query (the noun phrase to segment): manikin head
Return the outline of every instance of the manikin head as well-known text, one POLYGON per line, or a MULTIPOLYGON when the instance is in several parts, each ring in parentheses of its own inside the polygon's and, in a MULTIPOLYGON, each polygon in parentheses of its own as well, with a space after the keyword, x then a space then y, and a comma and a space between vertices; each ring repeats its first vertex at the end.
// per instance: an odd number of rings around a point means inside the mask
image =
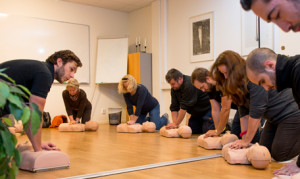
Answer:
POLYGON ((173 90, 179 90, 183 82, 183 74, 178 70, 173 68, 171 69, 167 72, 167 73, 165 77, 167 82, 168 82, 173 90))
POLYGON ((54 64, 54 77, 58 82, 62 83, 69 80, 70 78, 74 78, 74 74, 76 73, 77 69, 77 68, 82 66, 82 64, 80 60, 72 51, 68 50, 62 50, 57 52, 56 52, 47 58, 46 61, 47 62, 54 64))
POLYGON ((273 51, 271 49, 265 48, 258 48, 254 50, 248 55, 246 62, 246 66, 247 76, 250 81, 256 84, 263 86, 266 90, 275 89, 276 87, 276 68, 277 54, 273 51))
POLYGON ((196 68, 192 73, 191 77, 191 81, 194 86, 198 89, 204 92, 208 92, 212 90, 213 86, 217 85, 216 84, 216 83, 211 77, 208 70, 204 68, 196 68))
POLYGON ((288 32, 289 30, 293 30, 295 32, 300 31, 300 0, 240 0, 240 2, 242 6, 245 10, 249 10, 251 9, 256 15, 260 17, 264 20, 268 22, 272 22, 279 26, 283 31, 288 32))

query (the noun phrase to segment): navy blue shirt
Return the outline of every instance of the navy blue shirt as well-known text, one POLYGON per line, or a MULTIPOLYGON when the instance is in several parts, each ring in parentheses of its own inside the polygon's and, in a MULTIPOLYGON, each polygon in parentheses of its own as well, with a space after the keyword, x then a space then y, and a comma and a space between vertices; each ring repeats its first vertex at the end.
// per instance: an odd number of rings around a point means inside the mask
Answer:
POLYGON ((10 77, 14 80, 16 84, 22 85, 26 87, 32 94, 43 98, 46 98, 54 80, 54 65, 50 63, 38 61, 36 60, 11 60, 0 64, 0 69, 7 68, 3 73, 7 74, 10 77))
POLYGON ((133 96, 129 93, 124 93, 123 96, 126 102, 128 115, 132 115, 133 113, 133 106, 136 106, 135 115, 138 116, 141 114, 146 114, 149 112, 159 104, 157 100, 152 96, 144 85, 140 84, 138 84, 136 92, 133 96))

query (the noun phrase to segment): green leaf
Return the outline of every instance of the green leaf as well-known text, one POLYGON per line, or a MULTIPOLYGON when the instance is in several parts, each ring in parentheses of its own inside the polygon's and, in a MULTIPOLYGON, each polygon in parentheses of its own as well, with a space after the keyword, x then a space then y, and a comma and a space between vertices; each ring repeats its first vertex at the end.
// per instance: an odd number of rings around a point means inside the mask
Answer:
MULTIPOLYGON (((0 153, 0 167, 3 162, 1 161, 6 158, 6 156, 4 150, 4 146, 1 146, 0 150, 1 148, 0 153)), ((1 169, 0 171, 1 173, 1 169)), ((1 140, 2 142, 2 139, 1 140)))
POLYGON ((18 108, 23 109, 23 106, 21 101, 23 100, 18 96, 11 94, 9 94, 8 99, 9 102, 15 104, 18 108))
MULTIPOLYGON (((5 172, 4 168, 7 168, 7 165, 8 161, 6 156, 2 157, 0 159, 0 175, 4 174, 5 172)), ((4 151, 1 151, 1 153, 4 153, 4 151)))
MULTIPOLYGON (((0 130, 4 130, 7 129, 7 128, 0 119, 0 130)), ((1 143, 1 139, 0 137, 0 141, 1 143)), ((1 146, 1 145, 0 144, 0 146, 1 146)))
POLYGON ((14 152, 15 148, 15 146, 12 140, 12 135, 14 135, 7 131, 0 131, 0 134, 3 141, 5 152, 8 157, 12 156, 14 152))
POLYGON ((0 68, 0 73, 1 73, 7 69, 8 68, 2 68, 1 70, 0 68))
POLYGON ((17 143, 17 139, 15 135, 10 136, 12 137, 12 140, 15 146, 17 143))
POLYGON ((14 153, 16 164, 18 167, 21 163, 21 155, 19 151, 20 150, 15 150, 15 155, 14 153))
POLYGON ((12 122, 9 118, 3 117, 2 116, 2 120, 9 126, 12 126, 12 122))
POLYGON ((27 131, 27 130, 29 126, 29 124, 31 122, 29 122, 25 124, 23 124, 23 131, 27 131))
POLYGON ((21 119, 20 118, 22 117, 23 110, 19 108, 14 104, 13 103, 9 103, 9 109, 11 114, 15 117, 17 121, 21 119))
POLYGON ((22 121, 23 125, 28 123, 30 118, 30 108, 27 106, 26 105, 23 109, 23 113, 20 120, 22 121))
POLYGON ((15 161, 11 161, 11 166, 12 166, 9 170, 9 172, 10 178, 14 179, 16 176, 18 172, 18 167, 16 166, 16 162, 15 161))
POLYGON ((6 100, 7 98, 0 93, 0 106, 1 108, 5 106, 6 102, 6 100))
POLYGON ((9 87, 5 82, 0 82, 0 92, 3 96, 7 98, 9 95, 9 90, 10 92, 9 87))
POLYGON ((5 173, 0 171, 0 179, 6 179, 7 178, 6 175, 4 174, 5 173), (3 173, 3 174, 2 173, 3 173))
POLYGON ((9 96, 9 86, 4 82, 0 81, 0 107, 1 107, 5 106, 7 97, 9 96))
POLYGON ((12 83, 15 84, 15 81, 7 75, 3 73, 0 73, 0 76, 3 76, 4 77, 12 83))
POLYGON ((32 133, 34 136, 40 127, 41 121, 41 112, 38 107, 35 103, 31 103, 31 105, 33 109, 31 116, 31 125, 32 133))
POLYGON ((27 88, 22 85, 18 85, 16 86, 20 88, 27 93, 29 97, 31 94, 31 93, 27 88))
POLYGON ((28 95, 29 96, 30 95, 25 94, 21 89, 15 86, 10 86, 10 92, 15 94, 16 95, 21 96, 27 99, 29 99, 28 95))

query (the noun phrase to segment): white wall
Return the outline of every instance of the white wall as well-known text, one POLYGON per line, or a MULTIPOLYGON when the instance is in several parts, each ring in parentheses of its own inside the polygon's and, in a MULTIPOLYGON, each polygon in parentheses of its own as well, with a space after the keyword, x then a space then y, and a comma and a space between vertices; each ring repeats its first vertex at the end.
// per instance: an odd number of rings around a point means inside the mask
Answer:
MULTIPOLYGON (((147 7, 129 13, 129 24, 128 22, 129 30, 129 53, 135 53, 136 51, 136 38, 140 38, 141 46, 140 50, 143 51, 145 50, 144 47, 144 41, 146 38, 147 42, 147 46, 146 51, 149 53, 153 52, 152 51, 152 15, 151 6, 147 6, 147 7)), ((138 52, 139 48, 137 48, 138 52)))
MULTIPOLYGON (((89 100, 92 101, 93 108, 92 115, 92 120, 95 120, 101 123, 108 123, 108 115, 100 113, 102 108, 107 110, 108 107, 125 107, 124 101, 121 95, 117 94, 117 84, 109 85, 95 85, 95 80, 97 37, 102 36, 119 36, 128 35, 128 13, 125 13, 88 6, 72 3, 64 2, 57 0, 0 0, 1 13, 5 13, 19 15, 35 17, 55 20, 89 25, 90 27, 90 84, 84 84, 79 86, 86 91, 89 100)), ((62 92, 65 88, 65 85, 59 84, 53 84, 46 103, 45 110, 51 113, 51 117, 62 114, 66 114, 62 98, 62 92)), ((125 119, 125 110, 123 113, 123 119, 125 119)))
MULTIPOLYGON (((224 1, 216 0, 205 1, 195 0, 158 0, 152 3, 152 5, 130 13, 125 13, 88 6, 54 0, 0 0, 1 12, 56 20, 77 23, 90 25, 90 84, 80 85, 86 92, 93 105, 92 119, 102 123, 108 123, 107 109, 111 107, 122 107, 123 111, 122 120, 125 121, 126 107, 122 96, 117 93, 117 84, 113 84, 95 85, 95 76, 97 49, 97 37, 102 36, 120 36, 127 35, 129 38, 129 53, 135 52, 135 43, 136 37, 141 37, 141 42, 146 37, 148 42, 147 47, 147 52, 152 52, 153 58, 153 95, 159 100, 161 107, 161 113, 167 112, 170 114, 169 107, 171 99, 170 94, 169 85, 165 83, 164 77, 168 69, 172 68, 176 68, 189 76, 195 67, 202 67, 209 68, 214 61, 190 63, 189 58, 189 18, 209 12, 214 11, 214 59, 225 50, 233 50, 241 54, 241 9, 239 0, 228 0, 224 1), (107 114, 101 114, 103 108, 107 114)), ((62 114, 66 114, 61 94, 66 86, 58 84, 53 84, 47 100, 45 111, 50 112, 51 116, 62 114)), ((274 41, 280 41, 275 38, 274 41)))
MULTIPOLYGON (((201 67, 210 68, 210 67, 214 61, 199 62, 191 63, 189 59, 189 18, 209 12, 214 12, 214 60, 222 52, 226 50, 232 50, 241 53, 241 23, 240 14, 241 10, 239 0, 229 0, 225 1, 215 0, 208 1, 190 0, 189 1, 183 0, 161 0, 152 4, 153 12, 160 13, 159 15, 155 14, 152 14, 153 17, 152 24, 158 24, 152 33, 157 35, 160 37, 152 37, 160 39, 152 46, 153 55, 158 65, 154 65, 153 71, 154 91, 154 95, 160 99, 161 109, 161 113, 168 112, 170 115, 169 108, 171 99, 169 87, 165 82, 164 77, 168 69, 172 68, 176 68, 186 75, 191 75, 192 71, 197 67, 201 67), (158 16, 161 18, 153 18, 158 16)), ((232 112, 231 116, 235 114, 232 112)))

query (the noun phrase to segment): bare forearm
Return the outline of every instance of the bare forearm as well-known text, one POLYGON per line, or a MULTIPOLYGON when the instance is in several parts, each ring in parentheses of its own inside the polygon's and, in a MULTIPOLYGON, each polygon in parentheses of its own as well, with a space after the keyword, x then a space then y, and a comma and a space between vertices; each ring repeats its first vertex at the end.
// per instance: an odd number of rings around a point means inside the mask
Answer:
POLYGON ((177 119, 175 123, 178 127, 179 126, 183 120, 186 113, 186 110, 180 109, 178 113, 178 115, 177 119))
POLYGON ((221 99, 221 106, 222 106, 220 114, 220 120, 219 125, 215 128, 217 129, 217 133, 218 135, 222 133, 224 129, 225 128, 229 118, 229 115, 231 107, 232 100, 227 96, 223 96, 221 99))
POLYGON ((175 123, 176 123, 178 115, 178 112, 177 111, 173 111, 171 112, 172 118, 172 122, 175 123))
POLYGON ((42 122, 40 126, 40 127, 37 132, 34 136, 32 135, 31 124, 29 126, 26 132, 27 135, 32 144, 33 148, 35 152, 40 151, 42 151, 41 142, 41 134, 42 122))
POLYGON ((138 118, 139 117, 133 114, 131 115, 130 116, 130 120, 131 120, 135 122, 136 122, 138 118))
POLYGON ((260 123, 261 118, 257 119, 256 119, 249 117, 248 123, 248 127, 247 132, 243 140, 247 143, 251 143, 252 140, 255 135, 260 123))
MULTIPOLYGON (((34 149, 34 151, 40 151, 42 150, 41 141, 41 133, 43 119, 42 121, 42 116, 41 115, 41 122, 38 130, 36 134, 33 136, 31 127, 32 129, 31 123, 29 126, 26 132, 26 133, 28 137, 31 142, 34 149)), ((31 96, 29 101, 36 104, 39 108, 40 111, 43 112, 46 100, 45 99, 38 96, 32 95, 31 96)))
POLYGON ((211 106, 211 110, 212 116, 214 122, 214 126, 217 127, 219 124, 220 118, 221 104, 217 101, 215 99, 211 99, 210 102, 211 106))
POLYGON ((247 130, 248 128, 248 121, 249 115, 245 116, 240 118, 240 122, 241 130, 242 132, 247 130))
POLYGON ((212 110, 212 117, 214 122, 214 126, 218 126, 219 125, 220 117, 220 112, 219 112, 212 110))
POLYGON ((217 131, 217 133, 218 135, 223 132, 224 128, 225 128, 229 118, 230 109, 226 108, 222 108, 221 110, 220 117, 219 125, 216 127, 217 131))
POLYGON ((70 122, 74 121, 73 115, 70 115, 69 118, 70 122))

